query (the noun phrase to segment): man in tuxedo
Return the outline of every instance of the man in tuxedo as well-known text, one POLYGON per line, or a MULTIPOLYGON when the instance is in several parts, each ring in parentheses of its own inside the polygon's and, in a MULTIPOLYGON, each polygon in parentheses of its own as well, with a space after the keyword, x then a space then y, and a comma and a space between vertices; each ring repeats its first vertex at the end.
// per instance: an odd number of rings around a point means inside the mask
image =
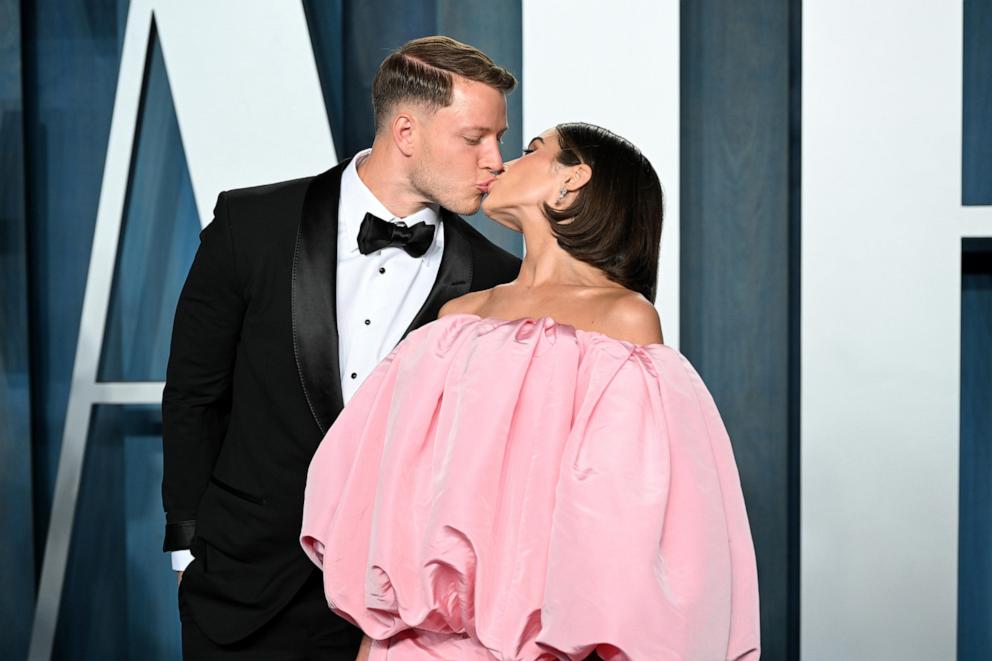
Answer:
POLYGON ((489 288, 516 277, 520 260, 490 243, 456 214, 474 214, 502 162, 498 145, 506 126, 506 96, 516 85, 513 76, 475 48, 441 36, 409 42, 383 60, 372 87, 377 132, 371 148, 315 177, 220 193, 211 224, 205 228, 176 311, 163 405, 165 541, 180 579, 179 604, 185 659, 355 659, 362 632, 328 611, 319 572, 305 556, 298 542, 308 464, 320 440, 366 376, 408 332, 436 318, 440 305, 465 293, 489 288))

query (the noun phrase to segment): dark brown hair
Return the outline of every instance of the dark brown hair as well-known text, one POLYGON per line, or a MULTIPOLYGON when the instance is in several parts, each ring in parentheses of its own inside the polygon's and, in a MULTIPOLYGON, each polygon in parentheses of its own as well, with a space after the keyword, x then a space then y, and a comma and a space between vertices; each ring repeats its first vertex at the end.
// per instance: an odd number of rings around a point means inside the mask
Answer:
POLYGON ((567 167, 585 163, 593 170, 589 181, 579 190, 573 203, 565 209, 556 209, 545 203, 544 211, 560 246, 574 257, 603 270, 611 280, 640 293, 653 303, 655 298, 663 214, 663 193, 658 176, 648 160, 632 143, 604 128, 584 123, 565 123, 555 127, 561 149, 556 160, 567 167))
POLYGON ((391 53, 380 65, 373 82, 372 99, 377 131, 384 126, 396 102, 412 100, 423 104, 432 111, 450 105, 452 101, 453 74, 487 85, 506 94, 514 89, 517 81, 509 71, 497 65, 484 53, 478 49, 445 36, 430 36, 410 41, 391 53))

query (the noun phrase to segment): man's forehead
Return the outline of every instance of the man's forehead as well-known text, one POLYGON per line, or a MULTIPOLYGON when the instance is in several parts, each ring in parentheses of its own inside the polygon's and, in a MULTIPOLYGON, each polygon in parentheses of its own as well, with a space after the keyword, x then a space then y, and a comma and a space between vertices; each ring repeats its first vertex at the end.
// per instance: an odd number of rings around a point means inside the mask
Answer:
POLYGON ((499 91, 482 83, 467 80, 454 76, 455 83, 453 88, 452 103, 438 111, 438 115, 445 117, 448 124, 456 126, 458 130, 488 133, 501 133, 507 129, 506 104, 504 95, 499 91))
POLYGON ((456 101, 448 106, 440 109, 437 114, 445 119, 448 124, 454 126, 463 131, 492 132, 497 133, 507 130, 507 119, 505 105, 494 106, 482 103, 468 103, 456 101))
POLYGON ((459 76, 453 76, 452 99, 455 104, 476 105, 481 105, 493 107, 505 107, 505 95, 500 91, 484 83, 465 79, 459 76))

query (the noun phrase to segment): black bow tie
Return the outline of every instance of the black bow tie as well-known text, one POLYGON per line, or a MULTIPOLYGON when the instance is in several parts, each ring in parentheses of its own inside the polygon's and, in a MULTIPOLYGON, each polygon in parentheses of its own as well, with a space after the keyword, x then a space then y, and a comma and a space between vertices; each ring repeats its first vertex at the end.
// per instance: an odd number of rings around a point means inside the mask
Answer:
POLYGON ((366 255, 388 247, 397 247, 402 248, 411 256, 417 258, 426 253, 433 241, 435 227, 424 222, 419 222, 409 227, 404 224, 390 223, 370 213, 366 213, 361 225, 358 237, 358 244, 361 253, 366 255))

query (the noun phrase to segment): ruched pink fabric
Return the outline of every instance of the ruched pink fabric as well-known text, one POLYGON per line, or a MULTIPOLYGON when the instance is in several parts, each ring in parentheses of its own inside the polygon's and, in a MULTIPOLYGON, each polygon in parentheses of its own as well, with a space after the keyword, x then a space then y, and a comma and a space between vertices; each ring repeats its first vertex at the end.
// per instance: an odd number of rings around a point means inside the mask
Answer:
POLYGON ((505 321, 457 313, 413 331, 367 379, 324 438, 309 468, 301 540, 305 552, 322 570, 329 607, 374 638, 371 661, 583 660, 595 650, 606 661, 755 661, 759 656, 758 593, 754 552, 732 448, 714 402, 693 367, 677 351, 662 345, 635 345, 542 318, 505 321))

